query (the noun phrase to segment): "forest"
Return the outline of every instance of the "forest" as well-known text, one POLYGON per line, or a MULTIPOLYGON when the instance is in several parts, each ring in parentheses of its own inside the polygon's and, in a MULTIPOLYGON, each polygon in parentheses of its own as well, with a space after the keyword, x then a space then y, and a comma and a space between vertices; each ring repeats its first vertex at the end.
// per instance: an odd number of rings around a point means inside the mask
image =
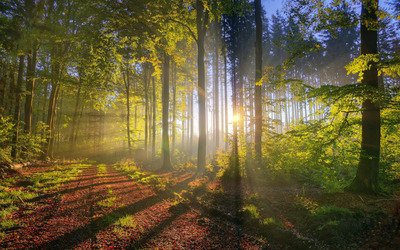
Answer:
POLYGON ((38 0, 0 0, 0 249, 400 249, 400 0, 38 0))

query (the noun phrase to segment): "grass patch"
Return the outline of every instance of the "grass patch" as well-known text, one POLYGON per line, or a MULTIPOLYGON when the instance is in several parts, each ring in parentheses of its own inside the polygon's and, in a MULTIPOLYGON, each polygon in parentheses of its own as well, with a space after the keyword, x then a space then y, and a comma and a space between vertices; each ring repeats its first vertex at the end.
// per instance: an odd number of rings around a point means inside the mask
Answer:
POLYGON ((102 176, 106 175, 107 171, 107 166, 104 164, 101 164, 97 165, 98 172, 97 174, 98 176, 102 176))
POLYGON ((149 185, 153 187, 158 191, 165 191, 170 184, 169 181, 165 180, 159 176, 155 174, 149 174, 140 170, 139 167, 133 162, 128 161, 114 165, 114 168, 119 171, 121 171, 125 174, 129 176, 134 182, 146 185, 149 185))
POLYGON ((249 217, 251 219, 255 219, 257 220, 261 218, 260 214, 257 207, 256 206, 252 204, 247 204, 249 205, 245 205, 242 209, 242 212, 245 217, 249 217))
POLYGON ((34 182, 30 189, 37 191, 47 191, 56 189, 63 184, 67 182, 75 179, 79 173, 81 173, 83 169, 91 166, 87 164, 72 164, 68 166, 57 166, 53 168, 49 169, 49 171, 37 173, 29 177, 30 181, 34 182))
POLYGON ((26 210, 25 214, 33 212, 27 208, 32 204, 28 202, 36 197, 41 193, 47 191, 56 189, 65 183, 76 178, 81 171, 91 165, 83 164, 70 164, 72 165, 60 166, 55 166, 50 168, 45 172, 39 172, 29 176, 21 176, 4 179, 0 181, 0 240, 5 237, 5 231, 22 226, 18 221, 12 218, 13 213, 18 210, 21 205, 24 205, 26 210))
POLYGON ((11 216, 11 215, 14 211, 18 210, 18 207, 13 205, 9 206, 1 210, 0 211, 0 219, 1 219, 11 216))
POLYGON ((129 233, 123 228, 119 227, 115 227, 113 230, 114 233, 120 238, 125 238, 129 236, 129 233))
POLYGON ((105 199, 98 202, 96 203, 99 205, 103 207, 112 207, 114 206, 117 199, 117 198, 113 193, 112 189, 108 189, 107 192, 107 197, 105 199))
POLYGON ((0 222, 0 230, 4 231, 15 228, 20 226, 20 225, 17 220, 9 219, 5 219, 0 222))
POLYGON ((114 225, 113 232, 119 237, 125 237, 129 236, 129 231, 128 233, 127 229, 137 229, 140 231, 142 231, 142 229, 138 224, 134 216, 132 215, 126 215, 121 217, 114 223, 114 225))
POLYGON ((116 226, 126 228, 136 228, 138 225, 134 216, 132 215, 128 215, 119 219, 113 224, 116 226))
POLYGON ((374 224, 374 221, 378 215, 368 215, 360 211, 353 211, 346 208, 329 205, 327 206, 321 206, 312 211, 309 218, 310 228, 314 228, 312 235, 327 244, 337 247, 344 247, 355 241, 374 224))

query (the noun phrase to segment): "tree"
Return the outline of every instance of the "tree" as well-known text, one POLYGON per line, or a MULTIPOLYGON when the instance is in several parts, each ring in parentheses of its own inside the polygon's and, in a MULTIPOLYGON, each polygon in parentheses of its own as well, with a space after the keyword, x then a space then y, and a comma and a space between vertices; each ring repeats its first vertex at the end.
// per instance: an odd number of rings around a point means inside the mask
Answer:
POLYGON ((260 164, 262 153, 261 149, 262 137, 262 87, 261 83, 262 75, 262 15, 262 11, 261 0, 255 0, 255 15, 256 33, 255 56, 255 107, 255 151, 256 159, 260 164))
POLYGON ((197 58, 198 68, 198 87, 199 109, 199 130, 198 151, 197 168, 199 172, 204 171, 206 163, 206 105, 205 98, 206 93, 205 84, 205 74, 204 55, 205 51, 204 47, 204 43, 206 28, 206 24, 208 21, 208 15, 206 11, 205 13, 203 2, 202 0, 196 0, 196 15, 197 37, 197 44, 198 54, 197 58))
POLYGON ((170 56, 166 53, 164 53, 162 72, 162 150, 162 169, 168 170, 172 168, 170 153, 169 136, 169 86, 170 56))
MULTIPOLYGON (((363 77, 361 83, 366 87, 365 95, 365 99, 362 104, 362 137, 360 159, 356 176, 349 188, 350 190, 362 192, 374 192, 378 191, 378 181, 380 154, 381 123, 379 103, 371 97, 379 89, 377 64, 373 61, 368 61, 369 67, 363 71, 363 77)), ((375 55, 378 54, 378 0, 362 0, 361 15, 361 56, 375 55)))

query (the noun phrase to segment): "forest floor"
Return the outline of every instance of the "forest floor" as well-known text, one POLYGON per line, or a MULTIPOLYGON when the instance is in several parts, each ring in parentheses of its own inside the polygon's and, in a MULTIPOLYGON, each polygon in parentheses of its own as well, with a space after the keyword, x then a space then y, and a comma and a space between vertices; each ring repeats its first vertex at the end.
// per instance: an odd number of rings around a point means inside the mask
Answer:
POLYGON ((136 249, 140 248, 151 249, 270 249, 377 248, 395 249, 400 246, 399 220, 390 214, 394 207, 393 199, 379 197, 354 195, 345 193, 337 194, 327 194, 318 189, 284 183, 272 183, 268 185, 253 185, 243 184, 241 180, 226 182, 205 177, 198 177, 190 171, 158 172, 151 172, 114 165, 69 163, 31 166, 11 175, 3 177, 0 183, 0 221, 0 248, 15 249, 31 248, 44 249, 62 249, 71 248, 84 249, 99 248, 136 249))

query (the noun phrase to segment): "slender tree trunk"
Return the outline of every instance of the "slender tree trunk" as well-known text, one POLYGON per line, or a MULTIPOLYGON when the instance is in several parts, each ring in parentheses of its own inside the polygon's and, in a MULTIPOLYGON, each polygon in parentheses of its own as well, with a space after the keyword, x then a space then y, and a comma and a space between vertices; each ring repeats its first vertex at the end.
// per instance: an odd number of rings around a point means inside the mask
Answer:
POLYGON ((13 111, 15 107, 15 97, 14 99, 16 88, 17 88, 15 78, 15 69, 17 62, 15 62, 18 60, 11 62, 9 68, 9 82, 10 80, 8 95, 8 107, 7 114, 13 114, 13 111))
POLYGON ((217 151, 219 148, 219 141, 220 137, 219 130, 219 118, 220 114, 219 109, 219 40, 220 36, 219 27, 219 23, 217 17, 216 18, 214 28, 215 28, 214 33, 215 38, 214 51, 215 56, 214 59, 214 71, 215 69, 214 76, 214 119, 215 129, 214 133, 215 139, 215 145, 217 151))
POLYGON ((228 91, 227 70, 227 51, 225 46, 224 48, 224 95, 225 101, 224 99, 225 115, 225 137, 224 135, 225 141, 225 149, 228 149, 229 146, 228 137, 229 132, 228 127, 228 91))
POLYGON ((52 51, 51 58, 51 80, 52 86, 49 101, 47 120, 47 125, 49 129, 49 133, 48 135, 44 157, 52 157, 54 140, 54 129, 56 110, 57 101, 59 93, 60 86, 59 85, 59 81, 61 74, 61 65, 59 61, 60 57, 60 47, 57 45, 55 45, 52 51))
POLYGON ((138 112, 137 108, 139 107, 135 104, 137 103, 134 103, 134 129, 135 133, 138 133, 137 128, 137 121, 138 115, 137 117, 138 112))
MULTIPOLYGON (((381 124, 379 103, 369 98, 368 98, 363 101, 362 108, 362 136, 360 160, 356 176, 350 187, 351 190, 359 192, 368 192, 370 193, 378 191, 378 179, 380 155, 380 141, 381 135, 380 128, 381 124)), ((378 32, 377 27, 369 27, 366 25, 374 26, 378 21, 377 13, 378 9, 378 0, 362 0, 361 21, 361 53, 362 55, 378 53, 378 32)), ((370 62, 370 68, 364 71, 362 83, 368 87, 368 91, 367 95, 372 94, 379 89, 377 66, 375 62, 370 62)))
POLYGON ((255 0, 255 13, 256 33, 255 56, 255 100, 255 138, 254 136, 255 144, 255 153, 256 159, 259 163, 261 162, 262 152, 261 146, 262 140, 262 86, 260 81, 262 77, 262 11, 261 0, 255 0))
POLYGON ((196 8, 197 12, 196 16, 197 32, 197 36, 198 58, 197 57, 198 65, 198 87, 199 109, 199 131, 198 150, 197 169, 199 172, 203 172, 205 168, 206 162, 206 112, 206 101, 205 94, 206 96, 205 81, 205 72, 204 57, 205 51, 204 47, 205 31, 205 24, 206 20, 203 3, 201 0, 196 0, 196 8))
POLYGON ((163 164, 162 169, 168 170, 172 168, 170 153, 169 140, 169 117, 168 119, 169 113, 169 79, 170 57, 166 52, 164 56, 163 69, 163 73, 162 96, 162 150, 161 148, 162 154, 162 160, 163 164))
POLYGON ((14 111, 13 118, 15 125, 15 127, 13 137, 13 143, 11 152, 11 156, 15 161, 17 158, 18 154, 17 150, 17 146, 19 138, 19 127, 20 121, 21 101, 21 97, 24 68, 24 63, 25 57, 22 55, 20 55, 19 58, 18 74, 17 81, 17 85, 15 91, 15 107, 14 111))
POLYGON ((76 95, 74 111, 71 123, 71 131, 69 141, 70 145, 70 149, 73 150, 75 147, 75 137, 77 122, 78 118, 79 106, 81 99, 81 87, 82 83, 80 79, 78 86, 77 95, 76 95))
POLYGON ((49 82, 48 84, 47 80, 43 87, 43 91, 42 106, 42 116, 41 120, 45 123, 46 121, 46 117, 47 113, 46 112, 46 108, 48 92, 49 82))
POLYGON ((27 60, 27 64, 26 85, 25 108, 24 119, 24 129, 26 133, 31 133, 32 127, 33 100, 35 84, 35 80, 36 56, 37 52, 35 48, 31 49, 28 55, 27 60))
POLYGON ((130 80, 129 69, 127 66, 126 73, 125 85, 126 97, 126 112, 127 110, 126 121, 127 139, 129 153, 132 149, 131 143, 131 139, 130 122, 130 104, 131 106, 130 99, 130 80))
POLYGON ((188 93, 186 97, 186 103, 187 101, 186 110, 186 141, 185 148, 184 148, 186 153, 189 154, 191 145, 190 144, 190 110, 190 94, 188 93))
POLYGON ((231 162, 231 166, 235 172, 235 176, 239 176, 239 165, 238 144, 238 124, 239 122, 237 114, 238 114, 238 104, 237 97, 238 95, 237 90, 236 67, 236 63, 233 63, 232 78, 232 113, 234 114, 234 118, 232 123, 233 129, 232 151, 231 158, 232 156, 231 162))
POLYGON ((60 87, 57 81, 59 80, 56 80, 53 84, 49 102, 47 124, 49 128, 49 136, 47 144, 47 149, 46 156, 52 158, 54 141, 54 132, 55 126, 54 128, 56 113, 56 108, 59 91, 60 87))
POLYGON ((191 92, 190 99, 190 145, 189 150, 190 148, 190 155, 193 155, 194 139, 194 117, 193 119, 194 113, 194 97, 193 92, 191 92))
POLYGON ((153 107, 152 114, 152 158, 154 158, 156 153, 155 145, 156 135, 156 106, 157 108, 156 92, 155 79, 156 78, 152 77, 152 96, 153 104, 152 109, 153 107))
POLYGON ((176 144, 176 104, 177 106, 176 97, 176 74, 177 76, 176 69, 176 65, 174 62, 172 65, 172 108, 172 159, 174 159, 174 155, 176 144))
POLYGON ((149 128, 149 96, 148 92, 149 90, 150 72, 149 68, 146 64, 145 68, 144 77, 145 98, 145 138, 144 142, 145 144, 144 148, 145 152, 145 158, 147 159, 148 152, 148 148, 149 128))

